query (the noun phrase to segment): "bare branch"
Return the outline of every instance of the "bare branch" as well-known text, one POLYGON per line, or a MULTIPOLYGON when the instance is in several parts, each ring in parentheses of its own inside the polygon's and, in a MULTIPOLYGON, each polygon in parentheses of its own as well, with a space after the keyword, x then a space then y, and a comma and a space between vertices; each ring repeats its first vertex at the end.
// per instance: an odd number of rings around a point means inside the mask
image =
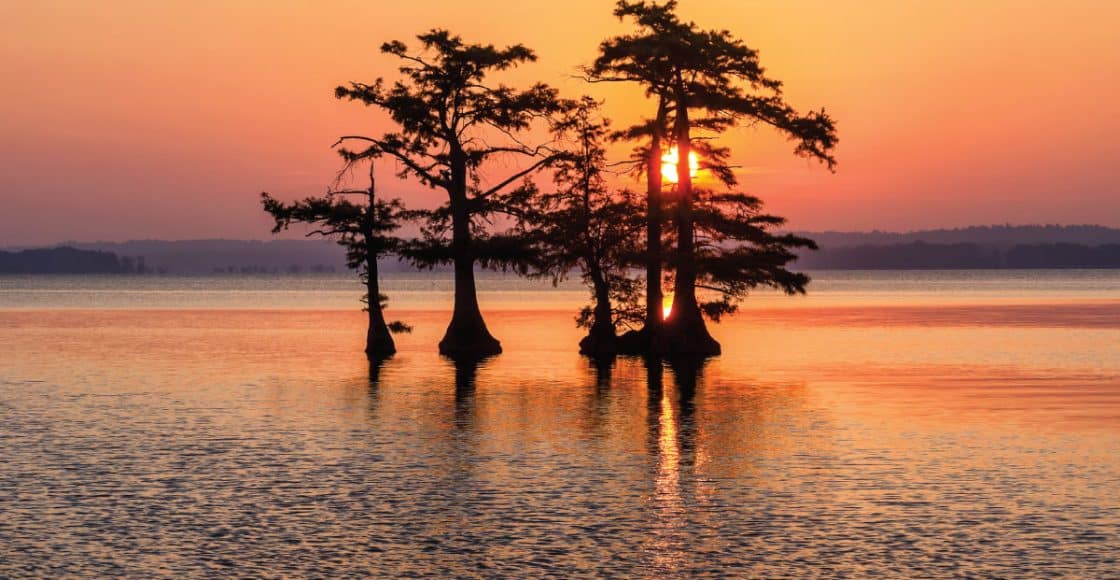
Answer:
POLYGON ((532 173, 541 167, 555 160, 558 155, 551 155, 539 160, 528 168, 518 172, 482 193, 477 196, 479 198, 485 198, 494 194, 510 184, 532 173))
POLYGON ((368 137, 356 135, 347 135, 339 138, 332 147, 336 147, 347 140, 359 140, 369 142, 373 144, 378 154, 388 154, 406 166, 423 179, 434 185, 445 188, 450 185, 446 180, 432 175, 431 170, 439 163, 435 163, 426 167, 419 164, 409 156, 393 148, 388 148, 384 146, 384 142, 380 140, 368 137))
POLYGON ((707 285, 701 284, 694 284, 695 288, 713 291, 718 292, 722 294, 729 295, 734 295, 734 293, 726 289, 707 285))
POLYGON ((377 140, 369 137, 357 135, 345 135, 339 137, 337 141, 332 145, 332 149, 333 148, 337 147, 347 140, 361 140, 380 145, 380 142, 377 140))

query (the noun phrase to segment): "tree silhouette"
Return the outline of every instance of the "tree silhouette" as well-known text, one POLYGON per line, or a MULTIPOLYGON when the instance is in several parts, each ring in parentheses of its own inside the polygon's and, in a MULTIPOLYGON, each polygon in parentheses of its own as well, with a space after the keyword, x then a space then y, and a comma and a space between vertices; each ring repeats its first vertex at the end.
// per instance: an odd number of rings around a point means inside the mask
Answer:
POLYGON ((266 192, 261 193, 262 206, 276 220, 272 232, 277 233, 287 229, 294 223, 310 224, 315 227, 307 236, 320 236, 332 239, 345 248, 348 267, 358 271, 361 279, 366 286, 366 293, 363 297, 368 315, 366 354, 374 358, 392 354, 397 350, 390 332, 409 332, 411 328, 398 320, 387 324, 383 312, 388 297, 380 293, 377 259, 393 252, 399 247, 400 241, 390 234, 401 226, 402 206, 398 199, 384 200, 376 197, 373 167, 371 162, 369 172, 370 185, 368 189, 330 189, 325 196, 307 198, 291 203, 283 203, 266 192), (355 203, 346 198, 347 194, 364 198, 362 203, 355 203))
POLYGON ((555 161, 553 179, 556 191, 542 195, 532 211, 526 214, 526 222, 539 243, 538 258, 540 271, 558 282, 574 269, 578 269, 583 280, 591 289, 592 305, 584 308, 576 322, 590 332, 580 343, 580 353, 592 355, 610 355, 618 352, 616 328, 641 323, 643 315, 639 300, 642 284, 630 275, 629 268, 641 252, 640 241, 643 225, 641 211, 629 191, 612 194, 604 178, 606 155, 604 146, 610 123, 599 116, 597 102, 585 96, 572 110, 553 125, 553 132, 558 142, 566 143, 555 161))
MULTIPOLYGON (((631 337, 629 350, 646 350, 651 337, 660 333, 662 322, 662 265, 665 257, 662 247, 663 223, 661 159, 665 151, 668 117, 670 112, 668 92, 663 86, 666 79, 671 77, 674 65, 672 60, 673 48, 667 44, 670 38, 648 33, 615 37, 601 43, 599 56, 591 66, 585 68, 586 79, 592 82, 637 82, 645 88, 646 94, 658 101, 654 117, 613 135, 616 140, 642 140, 645 144, 636 150, 638 161, 637 170, 646 177, 646 250, 644 258, 646 273, 646 306, 643 331, 636 337, 631 337)), ((651 5, 645 18, 664 19, 664 8, 651 5)), ((613 13, 621 19, 628 15, 632 7, 620 2, 613 13)))
POLYGON ((818 249, 814 241, 791 234, 776 234, 771 229, 785 225, 786 219, 762 213, 762 202, 758 198, 740 193, 721 193, 697 189, 692 210, 694 238, 693 257, 696 264, 696 277, 693 282, 694 287, 707 292, 712 298, 698 302, 699 311, 718 323, 723 315, 734 313, 749 291, 761 286, 778 289, 788 294, 804 293, 810 279, 806 274, 789 271, 786 266, 797 258, 796 249, 818 249))
MULTIPOLYGON (((740 252, 737 259, 713 260, 712 255, 723 250, 717 246, 708 246, 702 256, 697 250, 696 193, 693 186, 690 163, 696 137, 710 138, 735 125, 761 123, 771 126, 796 141, 795 154, 820 160, 831 170, 836 162, 831 152, 837 141, 833 121, 823 110, 801 115, 783 100, 780 82, 767 77, 756 52, 726 31, 707 31, 677 17, 675 0, 663 3, 618 1, 614 13, 620 19, 632 18, 638 27, 638 33, 611 38, 601 43, 599 57, 587 70, 590 80, 637 82, 658 102, 658 116, 652 124, 647 174, 652 175, 661 158, 658 133, 668 129, 677 157, 676 182, 672 190, 676 246, 671 261, 674 272, 673 308, 660 329, 650 335, 650 350, 656 354, 719 354, 720 347, 707 330, 696 291, 699 282, 716 280, 729 297, 741 296, 743 289, 770 282, 784 288, 794 281, 762 259, 773 259, 774 241, 727 237, 724 241, 760 243, 770 252, 740 252), (724 267, 734 263, 736 267, 713 272, 702 272, 701 267, 724 267)), ((736 184, 732 171, 723 163, 729 152, 702 144, 698 147, 723 157, 703 165, 728 186, 736 184)), ((710 199, 718 205, 737 205, 731 216, 742 210, 757 210, 757 204, 743 198, 710 199)), ((809 244, 787 238, 785 250, 809 244)), ((709 313, 726 312, 728 307, 709 306, 709 313)))
POLYGON ((468 44, 445 30, 434 30, 417 36, 424 50, 414 55, 399 40, 383 44, 380 50, 405 62, 399 69, 402 79, 387 87, 381 78, 371 84, 354 83, 336 88, 336 97, 359 101, 386 111, 400 129, 375 137, 348 135, 339 140, 343 154, 351 160, 387 156, 400 163, 400 178, 412 177, 431 188, 445 190, 449 201, 437 209, 412 212, 423 221, 422 237, 401 248, 401 254, 422 268, 449 262, 454 264, 455 294, 453 317, 438 348, 445 355, 482 356, 501 352, 500 343, 489 333, 478 306, 474 274, 474 264, 525 271, 531 258, 527 241, 514 233, 494 233, 488 228, 492 214, 519 212, 532 188, 512 187, 556 159, 547 147, 526 145, 518 136, 537 120, 566 108, 555 89, 541 83, 522 91, 500 84, 487 84, 487 75, 537 59, 533 52, 520 44, 498 49, 492 45, 468 44), (482 170, 499 156, 526 158, 528 166, 484 187, 482 170), (351 143, 361 144, 361 148, 349 149, 351 143))

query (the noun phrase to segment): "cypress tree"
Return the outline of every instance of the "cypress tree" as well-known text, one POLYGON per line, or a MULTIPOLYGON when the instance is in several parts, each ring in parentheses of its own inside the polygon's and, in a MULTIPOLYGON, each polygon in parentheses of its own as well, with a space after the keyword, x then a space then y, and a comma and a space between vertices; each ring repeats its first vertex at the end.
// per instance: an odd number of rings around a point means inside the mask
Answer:
POLYGON ((377 137, 350 135, 341 138, 342 152, 352 160, 385 155, 401 164, 400 178, 417 178, 423 185, 446 192, 448 202, 434 210, 414 210, 411 215, 423 221, 422 237, 400 248, 401 254, 422 268, 451 262, 454 268, 455 291, 453 316, 439 347, 442 354, 476 358, 501 352, 500 342, 490 334, 479 308, 474 277, 474 265, 526 271, 532 258, 527 240, 515 233, 494 233, 487 227, 493 214, 514 213, 527 202, 531 188, 513 187, 555 159, 546 147, 526 145, 518 136, 536 122, 565 108, 555 89, 540 83, 523 90, 489 82, 488 75, 536 60, 535 53, 521 44, 498 49, 492 45, 469 44, 445 30, 433 30, 417 37, 423 49, 414 55, 402 41, 386 42, 380 50, 401 60, 401 79, 388 86, 381 78, 371 84, 354 83, 336 88, 337 98, 359 101, 386 111, 399 128, 377 137), (484 169, 499 157, 526 159, 527 166, 489 185, 482 185, 484 169))
MULTIPOLYGON (((701 30, 695 23, 682 21, 675 13, 676 1, 662 3, 618 1, 614 14, 621 19, 631 18, 638 25, 638 33, 611 38, 601 43, 599 56, 587 72, 592 81, 638 82, 658 104, 658 122, 665 111, 665 123, 654 122, 652 136, 667 130, 677 158, 676 181, 672 190, 675 249, 670 260, 674 273, 673 308, 659 329, 649 335, 649 351, 661 355, 708 355, 720 353, 720 345, 709 335, 696 291, 704 280, 712 281, 713 273, 702 268, 726 266, 733 262, 738 267, 719 271, 720 288, 736 290, 727 295, 732 302, 743 295, 736 282, 785 286, 784 274, 762 258, 774 258, 762 252, 741 252, 737 260, 714 261, 712 256, 732 249, 713 245, 698 251, 697 191, 693 186, 690 164, 697 137, 711 138, 729 128, 743 124, 761 123, 772 127, 796 142, 794 154, 819 160, 831 170, 836 165, 832 152, 837 140, 833 121, 823 110, 801 115, 783 99, 781 82, 768 77, 759 62, 758 53, 726 31, 701 30)), ((711 199, 712 207, 739 207, 727 215, 740 215, 739 210, 757 211, 759 205, 748 197, 711 199)), ((728 185, 734 185, 734 176, 727 166, 709 161, 704 165, 728 185)), ((660 148, 651 145, 647 154, 648 174, 660 163, 660 148)), ((729 235, 722 241, 752 244, 759 242, 773 250, 777 242, 736 237, 729 235)), ((809 241, 784 239, 782 248, 812 247, 809 241)), ((661 145, 658 139, 651 138, 651 144, 661 145)))
POLYGON ((606 160, 605 142, 609 133, 609 122, 599 116, 597 103, 586 96, 566 115, 553 125, 553 131, 557 141, 566 144, 557 155, 553 177, 555 189, 539 197, 539 202, 525 220, 538 242, 538 271, 558 282, 574 270, 578 270, 582 279, 591 290, 592 304, 582 310, 577 321, 580 326, 588 329, 588 334, 580 343, 580 352, 589 355, 613 355, 619 351, 616 328, 640 323, 644 315, 640 303, 641 281, 630 276, 630 267, 641 254, 640 241, 644 226, 640 208, 629 192, 615 192, 608 188, 605 178, 606 160))
POLYGON ((294 223, 308 224, 314 227, 307 235, 331 238, 346 249, 347 266, 357 271, 367 289, 362 299, 368 314, 367 338, 365 351, 372 359, 393 354, 397 350, 390 332, 409 332, 411 328, 398 320, 387 324, 383 311, 388 298, 380 292, 377 260, 396 251, 400 245, 400 240, 391 234, 400 227, 403 209, 399 199, 386 200, 376 197, 373 167, 371 162, 369 173, 370 184, 368 189, 331 189, 324 196, 310 197, 290 203, 281 202, 265 191, 261 195, 263 209, 275 219, 273 234, 288 229, 294 223), (356 202, 346 199, 347 195, 356 195, 360 201, 356 202))

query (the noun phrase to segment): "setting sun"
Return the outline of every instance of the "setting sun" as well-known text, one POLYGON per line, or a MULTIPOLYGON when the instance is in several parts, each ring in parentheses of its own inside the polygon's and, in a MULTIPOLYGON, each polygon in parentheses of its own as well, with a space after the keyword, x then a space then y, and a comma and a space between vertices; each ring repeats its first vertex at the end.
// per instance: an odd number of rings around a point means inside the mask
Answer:
MULTIPOLYGON (((677 165, 679 157, 677 148, 673 147, 663 155, 661 159, 662 161, 661 172, 663 179, 671 183, 678 182, 677 165)), ((690 151, 689 156, 689 161, 690 177, 695 177, 699 169, 699 158, 694 151, 690 151)))

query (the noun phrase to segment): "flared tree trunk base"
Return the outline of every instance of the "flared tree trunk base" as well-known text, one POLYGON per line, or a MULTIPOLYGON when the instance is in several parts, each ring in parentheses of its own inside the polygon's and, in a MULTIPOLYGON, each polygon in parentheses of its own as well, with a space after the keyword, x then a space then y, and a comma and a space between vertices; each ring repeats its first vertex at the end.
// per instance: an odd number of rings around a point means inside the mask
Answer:
POLYGON ((365 349, 365 353, 369 358, 374 359, 390 356, 396 353, 394 341, 390 338, 386 340, 378 340, 374 342, 367 341, 367 345, 365 349))
POLYGON ((372 322, 367 332, 367 337, 365 351, 368 357, 372 359, 385 357, 396 353, 395 343, 389 330, 383 321, 379 325, 372 322))
POLYGON ((615 335, 613 327, 605 330, 593 330, 579 342, 579 350, 580 354, 594 357, 601 356, 613 356, 619 353, 619 337, 615 335))
POLYGON ((618 337, 616 353, 621 355, 644 356, 654 356, 667 358, 686 357, 696 357, 700 358, 719 355, 722 351, 720 344, 706 332, 675 332, 671 334, 668 329, 663 330, 657 338, 651 338, 650 333, 644 329, 637 331, 630 331, 618 337))
POLYGON ((650 342, 650 354, 666 357, 700 357, 713 356, 721 354, 721 345, 709 333, 702 317, 698 314, 694 316, 680 316, 675 319, 666 320, 662 329, 650 342))
POLYGON ((622 355, 641 356, 650 354, 650 331, 646 328, 638 330, 631 330, 617 337, 617 353, 622 355))
POLYGON ((439 350, 440 354, 456 359, 480 359, 501 353, 502 349, 499 341, 490 334, 484 323, 472 324, 457 324, 453 321, 439 344, 439 350))

